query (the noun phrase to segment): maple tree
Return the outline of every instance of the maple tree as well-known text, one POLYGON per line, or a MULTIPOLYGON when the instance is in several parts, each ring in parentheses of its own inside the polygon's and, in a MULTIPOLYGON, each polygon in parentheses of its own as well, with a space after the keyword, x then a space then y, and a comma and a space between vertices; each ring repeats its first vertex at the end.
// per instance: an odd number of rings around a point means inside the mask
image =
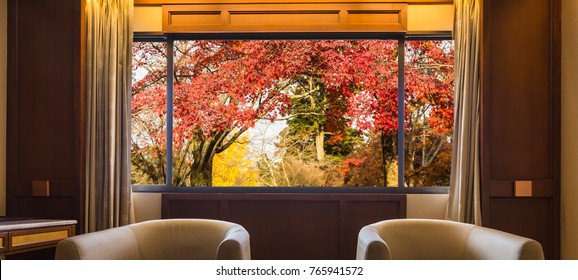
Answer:
POLYGON ((454 86, 453 55, 453 43, 446 41, 407 41, 406 46, 406 71, 405 75, 406 97, 405 174, 405 181, 407 186, 449 185, 449 176, 451 165, 451 141, 453 125, 453 90, 454 86), (448 176, 441 180, 437 174, 441 171, 448 176), (433 179, 436 175, 438 179, 433 179))
POLYGON ((343 160, 343 165, 339 172, 343 174, 343 186, 395 186, 397 183, 397 158, 395 158, 396 153, 386 148, 393 148, 393 145, 388 145, 382 141, 384 133, 369 133, 369 137, 363 146, 358 147, 343 160))
MULTIPOLYGON (((405 128, 404 135, 405 153, 404 180, 407 186, 434 186, 449 185, 449 176, 451 165, 451 142, 453 122, 453 43, 449 41, 428 41, 407 41, 405 45, 405 128)), ((365 145, 348 156, 344 161, 344 166, 342 172, 346 172, 345 184, 356 186, 384 186, 398 184, 393 177, 397 177, 397 147, 396 143, 397 131, 376 127, 369 131, 369 139, 365 145)), ((388 108, 395 108, 390 104, 388 108)))
MULTIPOLYGON (((174 41, 174 96, 173 167, 173 185, 212 186, 214 157, 228 149, 259 120, 288 119, 294 134, 303 134, 312 135, 315 158, 319 163, 324 160, 326 152, 330 154, 341 153, 341 159, 353 151, 353 146, 339 152, 345 142, 361 132, 377 133, 389 138, 397 132, 397 41, 385 40, 269 41, 174 41)), ((134 43, 133 73, 144 72, 140 77, 133 76, 133 147, 132 152, 133 178, 144 178, 152 183, 162 183, 166 171, 164 167, 166 132, 163 128, 166 122, 166 51, 160 43, 134 43)), ((448 55, 438 43, 427 46, 417 45, 409 52, 421 68, 407 68, 415 81, 406 82, 408 107, 408 135, 423 133, 428 128, 437 136, 451 130, 452 107, 451 92, 443 88, 451 85, 442 76, 448 74, 440 70, 446 62, 437 57, 448 55), (418 60, 427 55, 433 55, 440 66, 436 66, 434 76, 428 68, 435 64, 418 60), (428 107, 413 119, 414 103, 418 109, 420 102, 428 107), (415 129, 409 126, 428 122, 426 127, 415 129)), ((431 145, 422 145, 420 151, 439 147, 433 140, 431 145)), ((382 151, 391 150, 392 143, 382 141, 382 151)), ((391 161, 391 152, 389 157, 381 161, 391 161)), ((423 156, 423 163, 430 159, 423 156)))
POLYGON ((166 168, 165 164, 166 156, 166 52, 167 43, 151 42, 149 43, 134 43, 133 48, 132 75, 132 105, 131 128, 131 182, 138 184, 161 184, 165 183, 166 168))

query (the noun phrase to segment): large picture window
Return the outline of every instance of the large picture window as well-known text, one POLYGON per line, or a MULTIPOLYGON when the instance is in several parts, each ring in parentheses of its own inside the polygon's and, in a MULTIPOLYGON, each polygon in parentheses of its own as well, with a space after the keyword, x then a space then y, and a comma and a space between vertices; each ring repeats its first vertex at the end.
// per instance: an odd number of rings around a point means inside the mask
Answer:
POLYGON ((137 185, 278 187, 306 186, 311 187, 412 187, 449 185, 453 115, 453 42, 449 40, 396 40, 169 40, 162 42, 134 42, 133 49, 132 134, 132 184, 137 185))

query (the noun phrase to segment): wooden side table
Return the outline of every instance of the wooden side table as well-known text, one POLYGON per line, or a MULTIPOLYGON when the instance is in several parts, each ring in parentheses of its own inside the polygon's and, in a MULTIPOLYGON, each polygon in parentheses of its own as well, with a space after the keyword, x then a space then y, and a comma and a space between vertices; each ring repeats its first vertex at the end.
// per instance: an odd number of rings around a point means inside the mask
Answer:
POLYGON ((61 240, 75 235, 75 230, 76 220, 37 219, 23 218, 0 218, 0 259, 4 259, 9 255, 55 247, 57 243, 61 240))

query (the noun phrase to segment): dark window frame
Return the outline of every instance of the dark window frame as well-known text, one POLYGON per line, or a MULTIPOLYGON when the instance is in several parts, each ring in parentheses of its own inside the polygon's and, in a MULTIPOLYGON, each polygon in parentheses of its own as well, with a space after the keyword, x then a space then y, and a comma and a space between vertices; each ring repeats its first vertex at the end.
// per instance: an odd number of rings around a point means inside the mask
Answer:
MULTIPOLYGON (((175 40, 398 40, 398 46, 404 46, 406 41, 415 40, 452 40, 451 32, 399 33, 319 33, 315 32, 295 33, 236 33, 178 34, 144 33, 135 32, 134 37, 134 42, 167 42, 167 130, 172 132, 167 134, 167 151, 172 151, 173 107, 173 45, 175 40)), ((132 192, 159 193, 171 192, 176 193, 304 193, 386 193, 421 194, 449 194, 449 186, 415 187, 406 187, 405 182, 405 176, 398 176, 398 187, 282 187, 196 187, 172 186, 172 167, 172 153, 167 153, 166 160, 167 171, 164 185, 132 185, 132 192)), ((405 48, 398 48, 398 113, 398 131, 403 131, 405 127, 405 52, 405 48)), ((404 134, 397 133, 398 161, 398 174, 404 174, 405 159, 404 134)))

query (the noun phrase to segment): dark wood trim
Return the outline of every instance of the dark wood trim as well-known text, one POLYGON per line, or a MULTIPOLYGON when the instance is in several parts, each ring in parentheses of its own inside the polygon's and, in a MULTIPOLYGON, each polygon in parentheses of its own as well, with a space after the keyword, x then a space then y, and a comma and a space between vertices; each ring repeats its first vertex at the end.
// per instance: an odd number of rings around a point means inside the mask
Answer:
POLYGON ((551 63, 552 70, 551 75, 552 87, 552 109, 553 113, 552 120, 553 124, 552 135, 552 151, 554 158, 552 165, 553 183, 552 205, 553 221, 552 233, 553 237, 553 256, 556 260, 561 258, 561 166, 561 129, 561 119, 562 115, 561 110, 562 83, 561 79, 562 65, 562 33, 561 31, 562 5, 560 0, 552 0, 551 29, 552 38, 551 41, 552 56, 551 63))
POLYGON ((17 146, 18 141, 17 137, 18 133, 18 122, 16 117, 18 114, 18 100, 14 93, 18 91, 17 83, 18 79, 18 55, 19 51, 18 44, 18 8, 17 1, 12 0, 7 2, 8 29, 7 40, 7 109, 11 107, 11 110, 7 110, 6 150, 6 213, 13 213, 16 203, 13 198, 14 189, 11 185, 16 181, 17 175, 17 158, 9 152, 11 147, 17 146))
MULTIPOLYGON (((553 180, 532 180, 532 197, 554 197, 557 191, 556 184, 553 180)), ((515 194, 513 186, 512 181, 503 181, 493 180, 488 190, 489 192, 489 197, 514 197, 515 194)))

